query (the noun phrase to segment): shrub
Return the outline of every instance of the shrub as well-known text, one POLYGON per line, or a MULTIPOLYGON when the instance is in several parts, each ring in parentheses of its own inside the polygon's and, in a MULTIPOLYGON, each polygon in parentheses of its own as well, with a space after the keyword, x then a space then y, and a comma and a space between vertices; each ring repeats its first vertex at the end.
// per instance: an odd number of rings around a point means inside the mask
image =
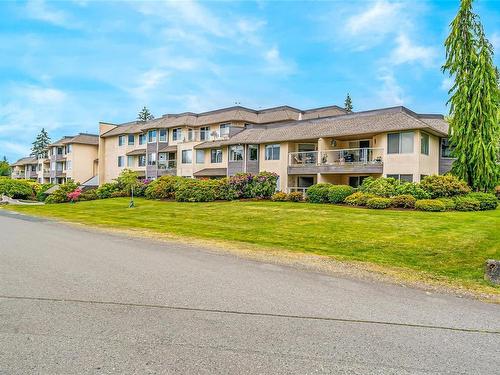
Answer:
POLYGON ((359 188, 359 191, 366 193, 371 194, 382 197, 390 197, 396 194, 396 188, 399 184, 399 181, 393 178, 385 178, 381 177, 376 179, 369 177, 365 179, 359 188))
POLYGON ((174 199, 177 186, 185 179, 183 177, 173 176, 163 176, 159 178, 150 182, 145 189, 144 194, 146 198, 151 199, 174 199))
POLYGON ((404 208, 414 208, 417 200, 415 197, 409 194, 406 194, 402 195, 398 195, 392 198, 392 205, 393 207, 404 208))
POLYGON ((12 198, 19 199, 25 199, 32 198, 35 196, 32 184, 25 180, 18 180, 14 179, 2 178, 0 181, 0 195, 4 194, 12 198))
POLYGON ((467 196, 458 196, 454 198, 455 206, 455 210, 460 211, 476 211, 480 210, 481 206, 481 202, 473 197, 467 196))
POLYGON ((480 210, 494 210, 497 208, 498 204, 498 200, 494 194, 478 192, 469 193, 469 194, 465 196, 468 197, 478 200, 480 203, 480 210))
POLYGON ((419 186, 429 193, 432 198, 447 197, 451 197, 466 194, 470 192, 470 189, 465 182, 452 175, 434 175, 430 176, 426 176, 421 182, 419 186))
POLYGON ((377 197, 374 195, 361 192, 356 192, 352 194, 345 198, 344 203, 351 205, 358 206, 366 206, 368 200, 377 197))
POLYGON ((118 190, 111 193, 110 198, 127 197, 131 195, 126 191, 122 190, 118 190))
POLYGON ((114 182, 116 183, 105 183, 100 186, 96 189, 96 193, 100 200, 101 199, 111 198, 113 192, 119 191, 119 187, 118 183, 114 182))
POLYGON ((83 192, 82 193, 79 198, 80 201, 89 201, 99 199, 99 198, 96 192, 96 189, 91 189, 83 192))
POLYGON ((177 186, 175 194, 175 199, 180 202, 205 202, 214 201, 217 196, 217 188, 219 184, 217 180, 208 180, 190 179, 186 179, 177 186))
POLYGON ((50 195, 49 195, 45 201, 45 203, 62 203, 67 202, 71 199, 67 195, 75 191, 78 187, 78 185, 74 182, 71 181, 64 184, 58 184, 59 188, 56 190, 50 195))
POLYGON ((73 191, 67 194, 67 197, 69 201, 74 203, 75 202, 79 200, 80 196, 82 193, 82 189, 78 187, 73 191))
POLYGON ((327 194, 328 200, 331 203, 343 203, 345 199, 346 198, 350 195, 353 194, 353 189, 351 186, 345 185, 332 185, 328 190, 327 194))
POLYGON ((454 210, 455 208, 455 201, 451 198, 447 198, 441 197, 443 198, 436 198, 436 200, 443 202, 446 208, 446 210, 454 210))
POLYGON ((236 191, 235 191, 230 183, 230 179, 226 177, 218 180, 217 196, 216 197, 217 200, 234 200, 238 198, 238 195, 236 191))
POLYGON ((276 193, 272 195, 271 200, 274 201, 280 201, 278 202, 286 201, 287 199, 287 194, 283 192, 276 192, 276 193))
POLYGON ((376 198, 371 198, 367 200, 366 206, 369 208, 374 209, 385 209, 391 206, 392 200, 393 199, 380 197, 374 197, 376 198))
POLYGON ((276 190, 277 182, 278 175, 276 173, 266 172, 261 172, 254 176, 253 177, 253 182, 250 187, 251 198, 259 198, 264 199, 269 198, 273 195, 276 190))
POLYGON ((430 194, 421 187, 418 183, 409 182, 407 183, 403 183, 396 186, 396 195, 410 195, 417 199, 428 199, 430 198, 430 194))
POLYGON ((295 202, 299 202, 304 200, 304 197, 302 193, 300 192, 292 192, 288 194, 286 198, 287 201, 295 202))
POLYGON ((36 194, 36 199, 41 202, 45 201, 45 200, 47 197, 46 191, 54 185, 50 183, 46 183, 48 184, 44 184, 40 185, 40 187, 37 193, 36 194))
POLYGON ((311 186, 307 188, 306 192, 307 196, 307 200, 312 203, 328 203, 329 201, 328 196, 330 187, 334 186, 333 185, 328 183, 320 183, 311 186))
POLYGON ((433 199, 425 199, 421 200, 417 200, 415 204, 415 207, 417 210, 435 212, 441 212, 446 210, 446 206, 445 205, 442 201, 433 199))

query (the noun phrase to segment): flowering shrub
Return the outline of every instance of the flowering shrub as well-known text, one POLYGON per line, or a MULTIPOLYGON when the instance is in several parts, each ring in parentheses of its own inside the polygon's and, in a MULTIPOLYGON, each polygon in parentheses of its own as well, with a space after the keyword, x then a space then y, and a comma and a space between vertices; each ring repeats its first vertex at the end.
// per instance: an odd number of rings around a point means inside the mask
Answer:
POLYGON ((286 200, 288 201, 295 202, 299 202, 304 200, 304 197, 302 193, 300 192, 291 192, 287 195, 286 200))
POLYGON ((287 194, 283 192, 276 192, 276 193, 272 195, 271 200, 274 201, 283 202, 287 200, 287 194))
POLYGON ((82 193, 82 189, 78 187, 73 191, 69 193, 67 193, 67 197, 69 201, 73 203, 79 200, 79 198, 82 193))
POLYGON ((78 188, 78 185, 74 182, 70 181, 66 183, 58 185, 58 189, 56 190, 46 198, 45 203, 62 203, 67 202, 71 199, 67 196, 78 188))

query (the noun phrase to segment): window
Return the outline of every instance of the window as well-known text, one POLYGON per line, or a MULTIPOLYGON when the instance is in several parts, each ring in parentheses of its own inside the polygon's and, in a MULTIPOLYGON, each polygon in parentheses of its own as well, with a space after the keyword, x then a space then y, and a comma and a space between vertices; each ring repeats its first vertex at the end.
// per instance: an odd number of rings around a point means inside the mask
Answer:
POLYGON ((201 127, 200 130, 200 141, 204 141, 209 139, 210 132, 210 128, 208 127, 201 127))
POLYGON ((123 167, 124 165, 124 157, 122 156, 118 156, 118 167, 123 167))
POLYGON ((450 158, 452 157, 451 152, 452 154, 452 147, 449 142, 449 139, 447 138, 442 138, 441 141, 441 157, 444 158, 450 158))
POLYGON ((226 124, 220 124, 219 128, 220 130, 220 137, 224 137, 229 135, 230 125, 232 124, 228 123, 224 123, 226 124))
POLYGON ((386 178, 393 178, 400 181, 401 182, 413 182, 413 175, 411 174, 387 174, 386 178))
POLYGON ((156 142, 157 136, 157 131, 155 130, 152 130, 148 131, 148 143, 152 143, 156 142))
POLYGON ((66 163, 66 170, 72 170, 72 162, 71 160, 67 160, 66 163))
POLYGON ((211 163, 222 163, 222 149, 211 149, 211 163))
POLYGON ((65 153, 67 154, 72 152, 72 144, 69 144, 65 146, 65 153))
POLYGON ((146 155, 139 155, 138 158, 138 165, 139 167, 143 167, 146 166, 146 155))
POLYGON ((265 148, 265 160, 279 160, 280 158, 280 145, 278 144, 274 144, 270 145, 266 145, 265 148))
POLYGON ((194 133, 193 129, 188 129, 188 141, 193 141, 194 139, 194 133))
POLYGON ((118 138, 118 144, 119 146, 123 146, 125 143, 125 137, 124 135, 120 135, 118 138))
POLYGON ((302 187, 306 188, 310 186, 314 185, 314 177, 310 176, 299 176, 297 180, 298 180, 298 187, 302 187))
POLYGON ((167 129, 160 129, 159 132, 159 141, 162 142, 166 142, 168 138, 167 136, 168 134, 167 129))
POLYGON ((182 150, 182 163, 184 164, 188 164, 192 163, 192 150, 182 150))
POLYGON ((149 153, 148 156, 148 165, 152 166, 156 165, 156 153, 149 153))
POLYGON ((127 156, 127 166, 129 167, 133 167, 134 165, 134 156, 127 156))
POLYGON ((429 135, 425 133, 421 132, 421 154, 429 155, 429 135))
POLYGON ((128 145, 134 145, 135 143, 135 136, 134 134, 130 134, 129 136, 128 134, 128 145))
POLYGON ((258 159, 258 145, 248 145, 248 160, 251 161, 257 161, 258 159))
MULTIPOLYGON (((352 187, 356 188, 360 186, 365 178, 369 177, 367 176, 349 176, 349 185, 352 187)), ((389 175, 388 176, 389 178, 389 175)))
POLYGON ((182 135, 182 129, 180 128, 174 128, 172 132, 172 139, 173 141, 177 141, 181 139, 182 135))
POLYGON ((401 133, 391 133, 387 135, 387 154, 400 154, 413 153, 413 146, 414 132, 403 132, 401 133))
POLYGON ((57 155, 63 155, 63 149, 62 147, 58 147, 57 150, 57 155))
POLYGON ((139 134, 139 145, 142 145, 146 143, 146 134, 139 134))
POLYGON ((243 146, 239 145, 235 146, 230 146, 229 151, 229 161, 242 161, 243 159, 243 146))
POLYGON ((204 163, 205 153, 205 151, 203 150, 196 150, 196 163, 200 164, 203 163, 204 163))

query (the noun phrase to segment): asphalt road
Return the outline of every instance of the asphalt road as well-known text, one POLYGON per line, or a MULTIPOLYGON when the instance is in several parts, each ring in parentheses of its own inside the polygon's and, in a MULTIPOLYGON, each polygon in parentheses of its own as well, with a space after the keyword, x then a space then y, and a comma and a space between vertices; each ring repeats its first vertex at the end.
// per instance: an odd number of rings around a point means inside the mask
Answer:
POLYGON ((37 219, 7 213, 0 211, 0 374, 353 374, 489 374, 498 373, 500 353, 500 306, 379 283, 353 280, 242 259, 234 256, 175 243, 163 243, 95 232, 37 219))

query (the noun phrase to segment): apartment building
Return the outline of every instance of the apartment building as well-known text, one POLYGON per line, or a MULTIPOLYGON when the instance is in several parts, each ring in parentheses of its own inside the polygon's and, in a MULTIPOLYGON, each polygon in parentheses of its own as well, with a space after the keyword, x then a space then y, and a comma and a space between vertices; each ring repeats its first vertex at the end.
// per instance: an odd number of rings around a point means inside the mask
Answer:
POLYGON ((53 143, 48 146, 47 158, 43 158, 38 161, 39 167, 39 173, 38 180, 41 182, 49 182, 57 184, 64 183, 70 180, 82 183, 85 183, 96 176, 98 171, 98 154, 99 136, 94 134, 80 133, 74 136, 66 136, 53 143))
POLYGON ((378 177, 383 176, 417 182, 427 175, 448 172, 452 161, 447 140, 448 126, 442 115, 418 114, 404 107, 397 107, 353 113, 348 113, 336 106, 318 108, 304 111, 285 106, 261 110, 254 110, 242 107, 233 107, 202 113, 169 114, 148 122, 133 122, 120 125, 101 123, 100 127, 99 174, 102 182, 108 182, 117 177, 124 168, 136 170, 143 177, 153 179, 166 174, 199 178, 215 178, 234 175, 241 172, 257 173, 261 171, 275 172, 279 175, 278 189, 284 191, 302 191, 312 184, 324 182, 357 186, 368 176, 378 177))
POLYGON ((33 157, 24 157, 11 164, 12 171, 11 174, 11 178, 16 179, 25 179, 32 180, 36 181, 38 176, 37 173, 37 159, 33 157))

